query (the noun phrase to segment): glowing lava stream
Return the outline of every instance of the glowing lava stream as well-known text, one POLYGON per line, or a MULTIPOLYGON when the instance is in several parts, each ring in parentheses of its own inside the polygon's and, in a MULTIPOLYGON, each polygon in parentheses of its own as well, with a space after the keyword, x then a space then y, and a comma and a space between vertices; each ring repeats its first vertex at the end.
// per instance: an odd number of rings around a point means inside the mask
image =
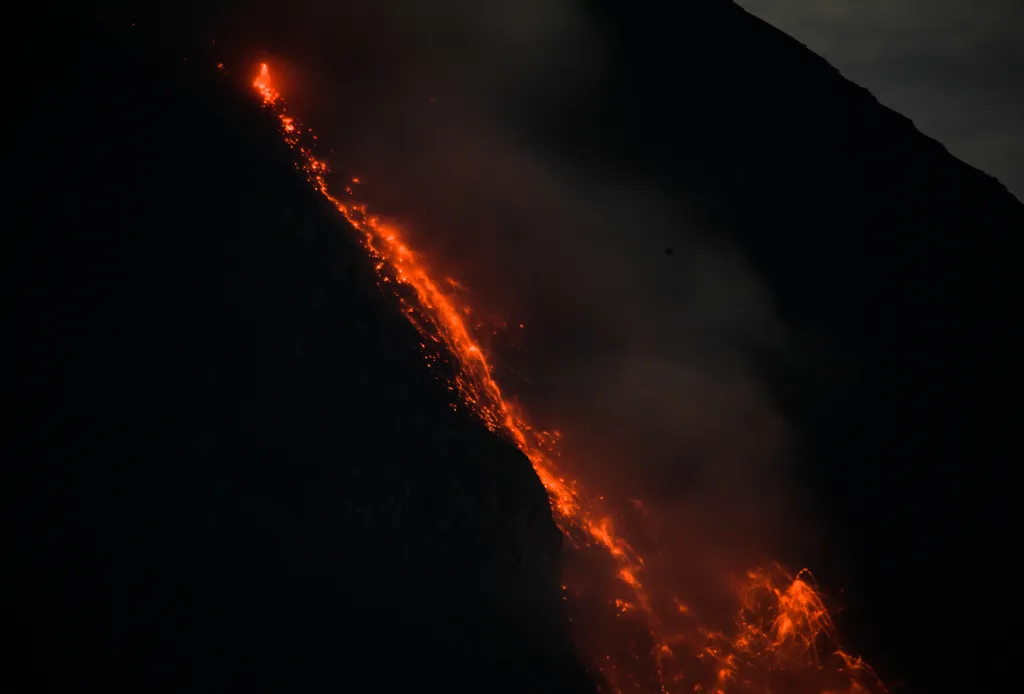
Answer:
MULTIPOLYGON (((751 571, 741 592, 736 626, 738 633, 731 637, 693 624, 669 632, 668 617, 689 616, 689 609, 676 599, 672 610, 661 610, 640 580, 645 561, 624 538, 617 535, 609 518, 599 514, 595 505, 582 496, 576 484, 560 475, 556 463, 558 436, 532 427, 522 412, 507 400, 493 376, 491 366, 466 325, 461 312, 395 230, 367 211, 365 205, 343 202, 331 194, 326 183, 328 168, 303 142, 303 130, 272 83, 268 66, 263 63, 252 85, 279 121, 285 142, 299 153, 297 164, 314 187, 363 235, 362 242, 372 257, 381 282, 411 287, 416 301, 395 292, 402 310, 425 339, 446 347, 457 360, 458 374, 450 386, 490 430, 509 439, 527 456, 550 497, 555 519, 564 534, 574 543, 603 548, 616 565, 617 577, 633 594, 633 601, 614 600, 611 608, 620 614, 637 607, 651 640, 648 666, 656 670, 652 678, 662 692, 701 692, 767 694, 875 694, 886 691, 868 666, 831 643, 832 621, 817 590, 813 588, 806 571, 789 578, 781 571, 751 571)), ((614 691, 644 691, 637 679, 597 666, 614 691)))

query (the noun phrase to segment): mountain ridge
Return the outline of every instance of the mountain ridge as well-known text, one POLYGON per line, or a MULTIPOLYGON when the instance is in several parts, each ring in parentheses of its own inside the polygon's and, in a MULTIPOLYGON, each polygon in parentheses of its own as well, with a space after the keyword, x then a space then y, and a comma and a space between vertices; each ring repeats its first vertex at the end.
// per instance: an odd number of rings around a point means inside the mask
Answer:
POLYGON ((297 173, 268 116, 207 65, 176 64, 119 40, 94 25, 48 18, 48 79, 25 92, 18 205, 28 224, 14 237, 15 321, 19 367, 14 389, 21 424, 10 460, 27 490, 16 505, 18 569, 4 608, 19 642, 16 691, 59 691, 92 683, 107 691, 235 690, 317 692, 370 687, 397 690, 443 680, 452 691, 475 691, 484 676, 497 691, 594 691, 568 636, 559 577, 560 537, 543 487, 525 457, 465 412, 454 412, 449 388, 424 364, 419 336, 383 292, 356 235, 297 173))

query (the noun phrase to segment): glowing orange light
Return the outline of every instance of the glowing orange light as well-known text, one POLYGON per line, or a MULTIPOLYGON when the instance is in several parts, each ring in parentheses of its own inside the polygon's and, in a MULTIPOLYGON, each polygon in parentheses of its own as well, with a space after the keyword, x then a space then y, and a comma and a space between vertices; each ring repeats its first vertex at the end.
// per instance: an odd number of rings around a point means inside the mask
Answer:
MULTIPOLYGON (((604 497, 584 495, 576 482, 565 478, 554 461, 558 456, 559 432, 537 429, 505 395, 493 375, 493 368, 464 321, 471 309, 457 304, 454 294, 466 289, 451 277, 435 282, 429 268, 401 237, 399 231, 368 211, 364 204, 339 200, 327 188, 328 165, 300 143, 303 131, 296 118, 286 113, 284 101, 274 86, 268 65, 263 63, 252 85, 266 106, 277 116, 285 142, 299 153, 299 165, 308 180, 360 234, 382 285, 407 287, 413 293, 394 291, 401 311, 423 336, 422 346, 443 345, 457 361, 458 372, 450 386, 461 402, 491 430, 513 442, 528 458, 547 492, 558 527, 575 543, 601 548, 616 566, 614 574, 631 599, 614 598, 608 607, 616 617, 638 617, 652 641, 648 659, 633 658, 632 667, 652 670, 657 690, 666 694, 681 692, 714 692, 718 694, 883 694, 885 688, 867 664, 837 648, 832 639, 835 627, 822 599, 805 570, 790 578, 781 568, 751 571, 740 594, 733 636, 695 624, 694 609, 672 596, 657 602, 641 580, 646 569, 644 559, 614 528, 611 519, 599 510, 604 497), (801 680, 779 680, 779 673, 797 674, 801 680), (675 631, 666 626, 681 621, 686 622, 675 631)), ((595 654, 596 667, 615 692, 644 691, 639 678, 624 671, 609 654, 595 654)), ((361 180, 354 176, 345 190, 350 196, 361 180)), ((439 357, 428 350, 424 355, 429 368, 439 357)), ((630 500, 638 510, 644 511, 640 501, 630 500)))

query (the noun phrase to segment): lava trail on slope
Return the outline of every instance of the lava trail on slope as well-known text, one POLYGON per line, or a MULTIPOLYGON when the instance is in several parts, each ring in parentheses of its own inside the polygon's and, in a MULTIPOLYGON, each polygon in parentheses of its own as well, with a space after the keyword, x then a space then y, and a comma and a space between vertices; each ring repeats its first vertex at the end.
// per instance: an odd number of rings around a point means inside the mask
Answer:
POLYGON ((252 84, 265 106, 278 120, 282 137, 296 153, 296 166, 361 236, 362 243, 373 260, 381 288, 393 292, 400 310, 419 331, 428 367, 437 369, 448 354, 455 360, 450 386, 461 406, 469 409, 493 432, 513 442, 529 460, 548 493, 556 521, 588 570, 567 574, 565 592, 573 611, 576 637, 600 686, 610 692, 714 692, 718 694, 881 694, 886 688, 868 665, 840 648, 831 616, 808 570, 790 574, 780 566, 751 570, 735 584, 732 622, 712 629, 708 619, 680 593, 653 588, 646 560, 616 525, 602 498, 563 474, 557 461, 563 454, 557 432, 537 428, 496 381, 492 365, 464 319, 470 312, 404 241, 398 229, 371 212, 354 194, 359 179, 351 179, 342 198, 331 191, 329 166, 317 154, 312 133, 290 113, 274 83, 268 64, 262 64, 252 84), (604 572, 593 579, 594 568, 604 572))

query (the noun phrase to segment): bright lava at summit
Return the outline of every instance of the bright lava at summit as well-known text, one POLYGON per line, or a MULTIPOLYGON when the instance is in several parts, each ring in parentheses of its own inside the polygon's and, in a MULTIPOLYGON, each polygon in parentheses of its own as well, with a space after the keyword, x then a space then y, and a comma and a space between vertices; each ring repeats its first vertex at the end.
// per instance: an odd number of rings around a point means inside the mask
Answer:
MULTIPOLYGON (((394 292, 399 307, 429 345, 446 349, 456 360, 457 374, 450 386, 462 404, 470 409, 490 430, 514 443, 528 458, 548 493, 556 522, 574 547, 596 548, 605 554, 611 569, 607 580, 621 596, 610 598, 604 608, 623 632, 640 630, 646 636, 632 652, 622 653, 620 648, 585 653, 600 688, 612 692, 704 692, 718 694, 884 694, 885 687, 867 664, 841 650, 835 641, 833 621, 807 570, 790 576, 779 566, 749 571, 736 597, 735 615, 730 630, 712 630, 697 620, 694 610, 677 597, 647 588, 645 560, 613 525, 610 515, 601 508, 602 496, 586 494, 582 486, 562 475, 555 461, 560 455, 558 435, 533 427, 525 414, 506 396, 493 376, 492 367, 464 321, 465 313, 395 229, 368 211, 364 204, 339 199, 327 187, 328 166, 312 152, 312 135, 290 114, 264 63, 253 83, 264 104, 277 118, 284 141, 297 152, 297 165, 308 180, 361 235, 361 241, 375 265, 381 287, 405 287, 394 292)), ((428 365, 440 358, 427 350, 428 365)), ((352 198, 351 185, 345 191, 352 198)))

